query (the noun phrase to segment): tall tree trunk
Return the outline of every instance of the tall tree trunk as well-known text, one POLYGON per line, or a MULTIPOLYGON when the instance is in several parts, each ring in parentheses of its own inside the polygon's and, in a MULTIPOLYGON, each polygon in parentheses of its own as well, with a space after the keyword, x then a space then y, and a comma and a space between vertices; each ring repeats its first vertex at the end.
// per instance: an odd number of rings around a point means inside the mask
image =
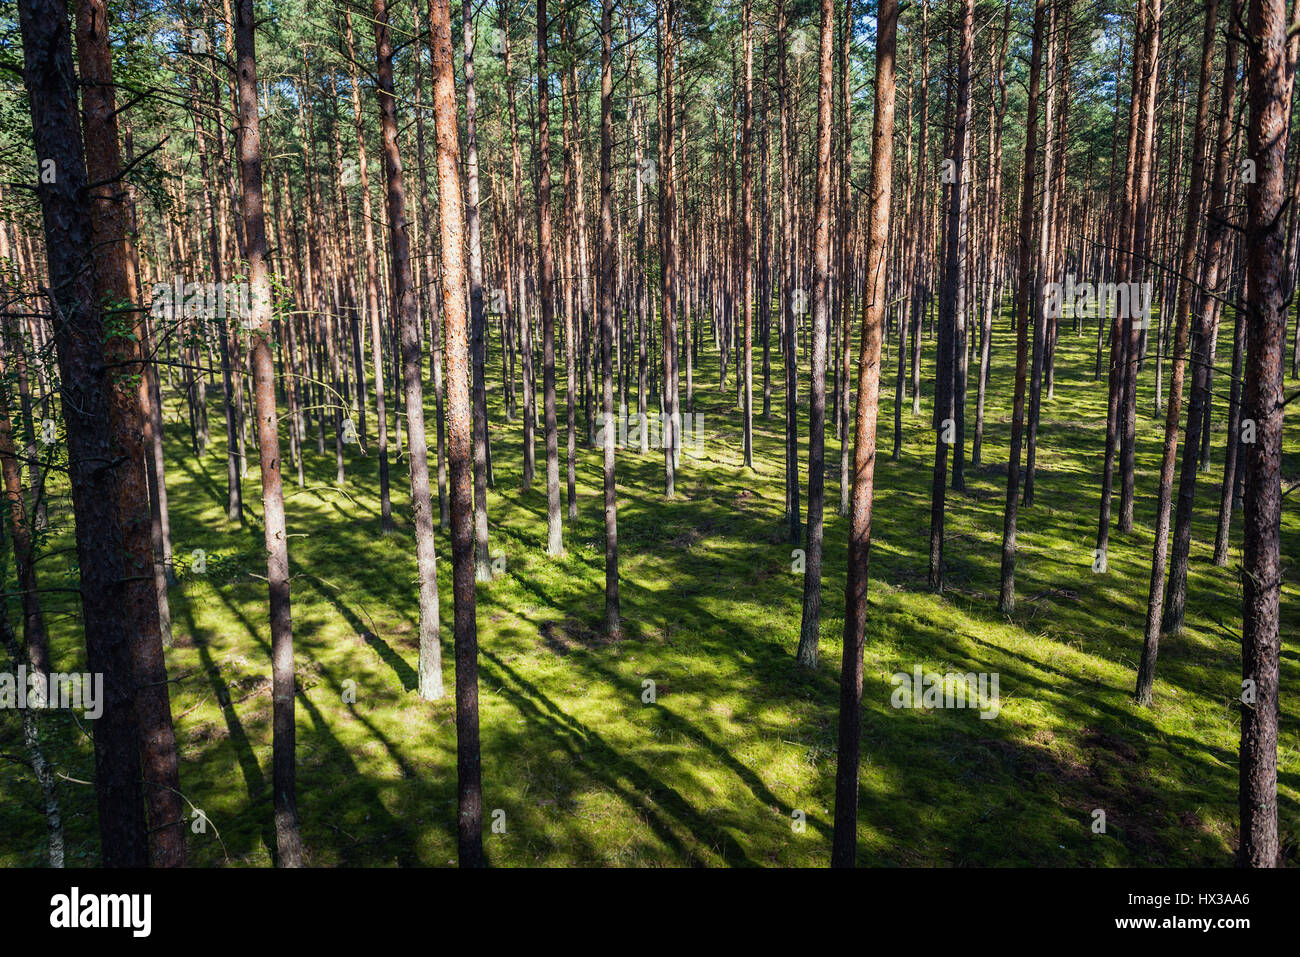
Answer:
POLYGON ((1040 91, 1045 0, 1035 0, 1025 140, 1019 232, 1018 267, 1019 271, 1015 307, 1017 352, 1010 449, 1001 557, 999 612, 1009 616, 1015 609, 1015 566, 1020 474, 1025 421, 1025 401, 1028 355, 1028 327, 1030 319, 1032 279, 1032 254, 1038 114, 1038 102, 1040 91))
POLYGON ((935 592, 943 591, 942 559, 945 516, 945 494, 948 446, 954 441, 958 424, 954 416, 955 392, 959 386, 958 351, 965 351, 959 335, 959 324, 964 322, 966 307, 967 233, 969 197, 966 148, 970 109, 970 76, 973 53, 973 0, 963 0, 952 151, 953 174, 947 216, 944 286, 940 302, 939 379, 936 384, 936 442, 932 486, 928 588, 935 592))
POLYGON ((1003 300, 999 288, 1003 257, 1000 245, 1003 171, 1002 166, 1002 147, 1004 120, 1007 108, 1006 58, 1010 29, 1011 4, 1008 0, 1004 9, 1003 27, 997 48, 995 71, 997 98, 991 119, 992 127, 989 155, 991 182, 987 198, 987 233, 986 274, 987 286, 980 339, 980 360, 978 376, 976 421, 971 460, 972 468, 979 470, 982 460, 986 393, 990 369, 993 320, 995 312, 1001 318, 1003 300))
POLYGON ((783 360, 785 379, 785 461, 786 519, 789 543, 798 545, 801 535, 800 526, 797 403, 796 311, 795 296, 797 282, 795 246, 793 145, 792 110, 789 93, 786 6, 786 0, 777 0, 778 88, 780 119, 781 211, 781 270, 780 277, 783 360))
POLYGON ((400 337, 405 412, 407 419, 411 505, 416 549, 419 589, 419 696, 428 701, 443 697, 439 610, 432 502, 423 401, 422 360, 422 336, 411 271, 410 241, 407 226, 401 160, 397 140, 396 97, 393 74, 393 53, 386 0, 372 0, 377 58, 377 94, 386 177, 390 259, 391 300, 394 306, 400 337))
POLYGON ((490 581, 492 577, 487 509, 488 434, 485 375, 485 326, 483 300, 483 274, 480 220, 479 171, 475 81, 473 54, 475 30, 470 0, 463 0, 463 15, 466 117, 465 204, 469 249, 469 281, 473 378, 475 575, 478 581, 490 581))
MULTIPOLYGON (((1141 136, 1141 89, 1149 39, 1146 25, 1148 5, 1145 0, 1137 0, 1135 21, 1124 186, 1118 228, 1113 239, 1112 270, 1120 282, 1130 280, 1133 243, 1133 218, 1141 136)), ((1115 462, 1120 443, 1128 362, 1129 328, 1116 303, 1112 303, 1111 342, 1108 382, 1107 423, 1095 563, 1099 569, 1106 567, 1111 521, 1115 462)))
POLYGON ((1045 299, 1045 286, 1053 264, 1053 192, 1056 187, 1057 146, 1055 141, 1057 130, 1055 91, 1058 81, 1057 52, 1059 41, 1057 5, 1049 5, 1046 25, 1043 170, 1043 187, 1040 205, 1038 241, 1036 255, 1033 308, 1033 338, 1029 385, 1029 408, 1027 430, 1026 460, 1023 481, 1022 505, 1027 508, 1033 506, 1036 469, 1037 435, 1041 409, 1043 380, 1050 335, 1049 327, 1053 320, 1048 314, 1045 299))
MULTIPOLYGON (((1207 205, 1208 220, 1202 261, 1201 296, 1190 338, 1193 360, 1191 397, 1188 410, 1186 438, 1183 447, 1169 564, 1169 574, 1164 596, 1163 629, 1174 635, 1182 630, 1185 607, 1192 518, 1200 454, 1202 430, 1208 429, 1211 351, 1223 305, 1216 297, 1227 288, 1226 270, 1222 268, 1229 225, 1227 177, 1232 161, 1232 144, 1235 126, 1233 115, 1237 83, 1238 45, 1230 35, 1226 41, 1226 56, 1219 103, 1220 126, 1216 147, 1215 167, 1207 205)), ((1224 470, 1229 509, 1220 513, 1222 519, 1230 515, 1232 480, 1236 465, 1239 382, 1241 350, 1234 347, 1228 439, 1224 470)), ((1216 537, 1215 564, 1226 564, 1226 527, 1222 535, 1216 537), (1219 541, 1225 544, 1220 562, 1219 541)), ((1235 0, 1231 19, 1238 20, 1240 0, 1235 0)), ((1240 309, 1233 310, 1239 326, 1240 309)))
POLYGON ((740 263, 742 283, 743 333, 742 405, 743 415, 743 467, 753 470, 753 311, 753 190, 752 173, 753 75, 752 0, 742 0, 744 75, 744 88, 742 122, 742 197, 740 263))
MULTIPOLYGON (((846 588, 846 606, 841 673, 832 866, 849 867, 855 864, 861 730, 861 706, 871 525, 873 499, 881 349, 888 290, 888 243, 892 193, 896 39, 899 8, 896 0, 881 0, 877 18, 876 83, 865 260, 866 288, 863 303, 855 425, 855 442, 846 588)), ((823 0, 824 16, 831 0, 823 0)))
MULTIPOLYGON (((563 174, 565 205, 564 254, 561 261, 563 300, 563 337, 565 368, 566 456, 566 516, 571 523, 577 520, 576 484, 576 404, 580 387, 576 374, 576 347, 575 339, 579 326, 577 299, 578 295, 575 285, 579 255, 577 250, 579 226, 576 212, 580 193, 576 181, 577 151, 571 105, 572 86, 568 68, 561 70, 561 99, 563 174)), ((571 45, 571 31, 566 13, 561 20, 561 49, 568 49, 571 45)))
MULTIPOLYGON (((1135 180, 1132 245, 1129 281, 1138 284, 1130 289, 1141 288, 1147 269, 1148 223, 1154 160, 1157 94, 1159 83, 1159 54, 1161 35, 1162 0, 1150 0, 1147 53, 1143 60, 1141 95, 1143 126, 1138 141, 1138 167, 1135 180)), ((1130 318, 1126 321, 1127 337, 1124 388, 1122 398, 1120 423, 1122 427, 1120 459, 1121 497, 1117 528, 1122 534, 1132 531, 1134 504, 1136 428, 1136 401, 1137 381, 1140 370, 1140 340, 1146 324, 1146 316, 1137 316, 1131 300, 1129 306, 1130 318)))
POLYGON ((68 473, 72 497, 88 670, 104 675, 104 704, 94 735, 96 792, 103 867, 142 867, 148 859, 137 723, 134 706, 135 681, 127 613, 123 530, 120 512, 120 477, 117 469, 103 467, 118 456, 111 415, 111 376, 104 357, 105 325, 96 295, 87 173, 77 112, 75 75, 65 5, 49 0, 21 0, 18 7, 24 62, 24 80, 32 117, 35 152, 40 163, 52 162, 57 175, 41 178, 36 191, 42 208, 51 302, 57 316, 53 324, 68 448, 68 473))
POLYGON ((273 760, 273 802, 278 866, 302 867, 303 853, 296 803, 295 772, 295 672, 290 604, 289 565, 271 343, 273 309, 267 263, 267 244, 263 204, 262 156, 258 116, 254 0, 237 0, 235 22, 239 116, 237 151, 242 189, 241 206, 244 222, 252 310, 248 322, 253 341, 252 365, 262 490, 264 538, 267 555, 270 624, 272 636, 273 760))
MULTIPOLYGON (((95 292, 100 303, 128 303, 128 307, 106 306, 105 321, 120 328, 105 341, 105 360, 117 367, 109 388, 110 413, 119 454, 119 504, 129 573, 125 585, 126 611, 134 636, 131 646, 135 675, 135 705, 150 835, 150 864, 156 867, 179 867, 185 864, 184 817, 159 613, 160 598, 153 580, 154 553, 150 522, 142 410, 148 399, 141 352, 141 321, 133 306, 141 300, 134 246, 128 230, 120 183, 121 165, 105 0, 79 0, 77 7, 77 44, 83 89, 83 128, 86 142, 87 176, 93 185, 90 210, 95 259, 95 292)), ((227 331, 218 329, 224 354, 227 331)))
POLYGON ((1227 443, 1224 470, 1220 492, 1220 501, 1213 562, 1220 567, 1227 567, 1230 542, 1231 512, 1240 504, 1237 499, 1239 485, 1237 480, 1241 477, 1240 456, 1240 423, 1241 419, 1240 382, 1244 362, 1245 340, 1245 323, 1239 303, 1234 312, 1234 341, 1232 361, 1232 378, 1227 443))
POLYGON ((854 236, 851 190, 852 156, 852 99, 850 61, 854 17, 852 0, 846 0, 843 15, 839 56, 840 91, 841 97, 839 144, 839 204, 837 266, 841 319, 839 333, 840 343, 839 388, 837 392, 837 431, 840 441, 840 492, 839 515, 850 515, 850 457, 849 448, 850 356, 852 336, 852 305, 854 282, 851 267, 854 236))
POLYGON ((554 299, 554 269, 550 199, 551 191, 549 77, 547 63, 547 38, 549 26, 545 0, 538 0, 537 19, 538 132, 536 184, 539 245, 538 252, 538 278, 543 335, 544 419, 546 454, 548 535, 546 553, 555 556, 563 553, 563 530, 560 501, 557 421, 556 414, 554 299))
POLYGON ((527 299, 527 252, 525 241, 522 182, 522 162, 520 148, 508 20, 508 0, 499 0, 499 15, 503 40, 504 73, 507 97, 512 156, 512 173, 514 240, 518 258, 518 289, 515 306, 519 331, 523 396, 523 468, 522 487, 526 490, 530 488, 535 477, 535 436, 536 415, 533 364, 534 354, 531 317, 527 299))
POLYGON ((665 497, 671 499, 675 494, 675 480, 679 439, 680 410, 678 403, 677 330, 677 254, 674 224, 676 205, 674 174, 673 130, 675 121, 673 89, 677 0, 658 0, 660 9, 660 39, 662 54, 660 77, 659 168, 659 214, 661 273, 662 352, 664 379, 663 399, 664 413, 661 432, 665 458, 665 497))
MULTIPOLYGON (((448 0, 430 0, 429 9, 434 48, 434 100, 441 223, 443 314, 447 358, 449 463, 451 474, 452 545, 456 691, 459 862, 461 867, 482 867, 485 863, 482 844, 481 758, 479 741, 478 678, 473 522, 473 413, 471 408, 470 361, 466 324, 465 225, 461 202, 457 116, 448 0)), ((539 37, 545 29, 545 0, 539 0, 539 37)), ((544 79, 544 40, 538 45, 543 65, 540 74, 544 79)), ((377 11, 385 0, 374 0, 377 11)))
POLYGON ((1243 686, 1241 719, 1239 864, 1251 867, 1276 867, 1279 863, 1277 748, 1279 716, 1281 463, 1283 419, 1283 359, 1287 314, 1282 207, 1285 201, 1285 162, 1292 77, 1286 68, 1285 49, 1288 27, 1284 0, 1250 0, 1247 27, 1250 115, 1247 154, 1255 163, 1256 180, 1246 188, 1246 363, 1242 418, 1255 422, 1254 442, 1243 442, 1244 508, 1242 674, 1243 686))
MULTIPOLYGON (((23 620, 23 641, 26 651, 26 663, 33 674, 48 674, 51 670, 48 636, 38 586, 31 528, 29 524, 25 497, 23 493, 19 452, 15 444, 9 409, 10 405, 6 386, 9 374, 6 342, 5 349, 0 349, 0 469, 3 473, 4 493, 13 543, 16 582, 21 590, 21 604, 23 620)), ((15 666, 24 662, 15 659, 15 666)))
POLYGON ((1178 268, 1178 295, 1175 313, 1175 337, 1158 493, 1156 523, 1143 649, 1137 680, 1136 697, 1140 705, 1147 706, 1151 703, 1162 620, 1174 467, 1178 441, 1178 430, 1185 373, 1196 244, 1205 178, 1205 147, 1208 123, 1210 87, 1217 22, 1217 0, 1207 0, 1200 75, 1193 135, 1191 176, 1187 194, 1184 228, 1178 268))
POLYGON ((346 41, 351 83, 350 88, 357 142, 359 182, 361 197, 366 276, 366 307, 369 320, 376 406, 381 510, 381 531, 386 535, 394 532, 391 504, 388 452, 388 419, 386 405, 386 381, 383 362, 382 322, 380 313, 379 268, 373 232, 373 218, 370 195, 368 159, 364 139, 364 129, 353 35, 351 11, 345 8, 346 41))
POLYGON ((928 289, 926 284, 931 256, 929 213, 929 193, 924 186, 932 181, 929 164, 928 132, 929 126, 928 90, 930 81, 930 55, 928 39, 928 16, 929 0, 921 0, 921 17, 920 44, 922 52, 922 79, 919 95, 920 130, 918 156, 918 174, 916 180, 914 203, 917 209, 919 225, 917 235, 919 250, 914 263, 912 311, 911 350, 912 406, 913 417, 921 415, 921 325, 928 313, 928 289))
POLYGON ((601 33, 601 107, 599 320, 603 391, 603 465, 605 529, 605 634, 611 638, 621 637, 618 564, 617 499, 615 468, 615 413, 612 368, 613 323, 618 294, 615 282, 615 246, 612 204, 613 122, 612 23, 614 0, 602 0, 601 33))
MULTIPOLYGON (((433 256, 432 243, 428 242, 424 258, 425 265, 416 281, 417 303, 421 316, 429 315, 428 328, 430 344, 436 439, 436 462, 439 509, 439 528, 446 530, 450 525, 445 450, 445 424, 443 404, 444 393, 442 359, 437 311, 433 306, 436 285, 429 277, 432 272, 433 256)), ((418 215, 421 238, 426 237, 432 230, 433 219, 429 206, 428 178, 422 173, 426 168, 424 109, 416 109, 417 164, 421 173, 417 178, 419 190, 418 215)), ((422 57, 415 56, 415 93, 417 103, 424 103, 422 57)), ((417 35, 421 33, 418 2, 412 6, 413 25, 417 35)))
POLYGON ((814 267, 812 310, 812 371, 809 456, 809 480, 806 555, 800 637, 796 658, 801 665, 815 670, 819 659, 823 527, 825 418, 827 343, 830 311, 831 141, 832 57, 834 22, 831 0, 821 0, 817 145, 817 167, 814 196, 815 216, 814 267))

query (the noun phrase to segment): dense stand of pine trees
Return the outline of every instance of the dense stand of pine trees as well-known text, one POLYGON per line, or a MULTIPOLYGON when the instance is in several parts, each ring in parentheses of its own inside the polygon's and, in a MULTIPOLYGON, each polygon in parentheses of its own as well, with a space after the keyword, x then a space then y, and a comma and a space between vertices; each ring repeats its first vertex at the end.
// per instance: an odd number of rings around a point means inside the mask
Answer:
MULTIPOLYGON (((391 482, 408 480, 419 613, 418 695, 443 697, 434 517, 451 539, 460 864, 483 865, 475 584, 492 581, 493 458, 520 459, 525 488, 535 482, 536 429, 542 430, 548 555, 564 553, 566 524, 576 518, 576 449, 602 447, 606 636, 620 638, 618 457, 663 453, 662 507, 672 510, 696 393, 699 354, 718 353, 721 393, 734 397, 744 469, 753 469, 754 418, 784 418, 785 536, 807 554, 795 660, 818 668, 823 572, 826 484, 835 481, 849 530, 832 864, 855 863, 864 643, 882 369, 894 380, 893 458, 931 453, 904 447, 902 421, 932 399, 933 456, 928 588, 944 591, 946 496, 987 461, 985 407, 991 366, 1014 368, 998 607, 1016 610, 1017 531, 1032 519, 1040 422, 1053 393, 1058 336, 1089 334, 1107 413, 1093 570, 1104 572, 1111 531, 1132 532, 1135 498, 1156 493, 1156 525, 1135 699, 1151 704, 1161 637, 1183 627, 1196 484, 1212 453, 1226 456, 1221 488, 1201 491, 1218 517, 1214 562, 1227 564, 1235 501, 1241 501, 1243 607, 1239 862, 1276 865, 1284 376, 1300 372, 1300 315, 1293 295, 1300 258, 1300 138, 1289 137, 1300 48, 1300 7, 1277 0, 1145 0, 1090 6, 1063 0, 820 1, 497 3, 392 3, 125 2, 28 0, 16 4, 28 127, 3 152, 0 261, 5 270, 0 451, 22 626, 3 625, 10 659, 51 670, 32 535, 43 527, 50 461, 37 437, 47 419, 63 422, 88 668, 106 676, 105 710, 95 727, 95 785, 105 866, 185 864, 185 813, 167 685, 172 553, 162 442, 161 382, 184 396, 193 451, 212 443, 207 390, 220 392, 229 520, 263 525, 274 711, 273 808, 277 863, 304 862, 295 790, 295 673, 284 477, 302 487, 308 457, 333 458, 339 485, 349 480, 344 445, 359 442, 380 492, 382 532, 394 531, 391 482), (248 283, 249 309, 212 318, 158 312, 147 290, 190 280, 248 283), (1053 308, 1053 285, 1067 277, 1152 287, 1148 314, 1101 300, 1095 312, 1053 308), (1136 422, 1150 411, 1165 421, 1159 475, 1148 484, 1135 472, 1136 422), (1211 397, 1230 392, 1226 449, 1212 449, 1211 397), (523 449, 496 440, 489 390, 507 421, 522 419, 523 449), (240 498, 248 469, 261 471, 261 512, 240 498), (808 460, 799 462, 798 406, 809 403, 808 460), (636 445, 615 451, 626 417, 643 424, 636 445), (1014 353, 993 348, 993 328, 1014 327, 1014 353), (1155 409, 1138 409, 1141 376, 1155 381, 1155 409), (838 471, 826 467, 827 430, 842 440, 838 471), (1215 382, 1214 362, 1231 350, 1231 381, 1215 382), (784 407, 772 408, 772 375, 784 375, 784 407), (922 369, 922 339, 936 342, 934 369, 922 369)), ((24 714, 23 740, 43 793, 51 864, 63 861, 60 816, 36 718, 24 714)))

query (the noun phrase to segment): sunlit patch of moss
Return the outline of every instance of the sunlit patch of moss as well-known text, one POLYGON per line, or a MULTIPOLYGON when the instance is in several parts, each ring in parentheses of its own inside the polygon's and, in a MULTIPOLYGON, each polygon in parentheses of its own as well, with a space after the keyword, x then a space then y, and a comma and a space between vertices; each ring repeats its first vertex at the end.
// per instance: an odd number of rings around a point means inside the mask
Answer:
MULTIPOLYGON (((892 462, 893 388, 883 389, 865 662, 859 835, 863 865, 1229 865, 1235 840, 1240 594, 1236 570, 1210 564, 1227 401, 1216 391, 1212 472, 1199 476, 1186 632, 1162 641, 1154 708, 1142 710, 1131 701, 1146 600, 1160 437, 1149 370, 1140 379, 1135 532, 1113 536, 1107 574, 1091 573, 1106 397, 1105 381, 1092 379, 1094 335, 1060 331, 1055 399, 1043 401, 1035 505, 1020 511, 1016 615, 996 613, 1014 339, 1005 326, 996 330, 982 468, 969 467, 975 395, 967 405, 966 492, 948 491, 945 595, 926 592, 932 442, 928 383, 920 418, 905 407, 902 459, 892 462), (999 673, 1001 714, 983 721, 976 710, 893 709, 890 675, 914 668, 999 673), (1106 833, 1093 833, 1094 810, 1106 811, 1106 833)), ((709 424, 701 456, 685 458, 675 501, 662 498, 663 454, 618 454, 621 593, 626 639, 602 640, 603 534, 600 451, 579 447, 577 522, 565 525, 566 555, 546 557, 543 441, 534 487, 521 491, 521 423, 504 424, 500 385, 489 380, 496 487, 488 495, 493 547, 505 554, 506 575, 478 588, 485 844, 491 863, 507 866, 826 865, 833 817, 847 524, 837 513, 838 480, 828 477, 820 670, 811 674, 794 663, 803 591, 783 522, 783 374, 773 355, 773 417, 755 415, 754 472, 740 471, 734 392, 718 393, 716 361, 703 355, 696 369, 696 406, 709 424), (656 701, 644 702, 645 680, 655 681, 656 701)), ((333 452, 320 458, 309 440, 305 491, 286 485, 298 678, 298 801, 310 864, 443 866, 456 861, 456 764, 449 541, 437 533, 446 699, 428 704, 414 697, 418 620, 405 462, 392 468, 396 534, 380 535, 375 449, 348 445, 348 484, 333 490, 333 452)), ((166 429, 173 536, 184 580, 170 592, 176 646, 167 652, 184 792, 213 825, 188 841, 195 865, 271 863, 269 646, 255 455, 244 483, 245 529, 226 521, 220 442, 193 458, 183 405, 169 392, 166 429), (194 548, 208 554, 208 574, 194 572, 194 548)), ((1283 588, 1281 827, 1287 855, 1295 863, 1300 825, 1300 750, 1296 730, 1300 583, 1289 566, 1283 588)), ((0 865, 40 863, 44 836, 30 774, 12 764, 0 789, 0 865)), ((92 788, 61 780, 71 864, 98 861, 92 788)), ((47 721, 50 755, 69 780, 93 776, 90 744, 69 717, 47 721)), ((69 671, 85 659, 67 596, 47 596, 56 662, 69 671)), ((1283 557, 1300 554, 1300 512, 1285 500, 1283 557)), ((1296 415, 1289 415, 1283 476, 1300 476, 1296 415)), ((0 752, 21 749, 16 715, 0 713, 0 752)), ((68 525, 66 490, 53 489, 53 524, 68 525)), ((800 419, 801 469, 806 470, 807 382, 800 419)), ((67 559, 51 554, 40 573, 57 580, 67 559)), ((221 400, 211 388, 212 435, 221 435, 221 400)), ((833 423, 827 433, 827 462, 839 466, 833 423)))

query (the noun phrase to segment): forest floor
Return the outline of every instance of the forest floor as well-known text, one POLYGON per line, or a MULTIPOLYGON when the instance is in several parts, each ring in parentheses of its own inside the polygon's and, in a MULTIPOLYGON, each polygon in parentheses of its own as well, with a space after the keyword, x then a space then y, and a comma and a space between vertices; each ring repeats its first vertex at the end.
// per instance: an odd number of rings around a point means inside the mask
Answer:
MULTIPOLYGON (((1112 535, 1108 573, 1092 573, 1107 386, 1092 376, 1095 330, 1061 332, 1054 399, 1043 399, 1035 504, 1020 511, 1016 613, 1007 619, 996 610, 1015 341, 1004 323, 996 332, 982 468, 969 468, 976 367, 967 412, 967 490, 947 493, 946 592, 926 592, 933 439, 928 356, 922 416, 905 407, 902 459, 891 462, 895 353, 884 362, 866 642, 859 848, 861 865, 1231 865, 1236 844, 1240 671, 1240 511, 1229 569, 1210 562, 1226 427, 1227 357, 1216 383, 1212 471, 1199 476, 1186 631, 1161 643, 1153 708, 1132 701, 1148 588, 1163 410, 1156 417, 1150 365, 1140 380, 1135 531, 1112 535), (891 708, 891 674, 915 669, 999 674, 1000 714, 986 721, 974 710, 891 708)), ((684 455, 674 501, 664 501, 662 452, 618 454, 620 583, 626 638, 613 644, 600 638, 604 581, 600 450, 578 446, 578 521, 565 525, 566 556, 546 557, 544 437, 537 431, 537 481, 521 492, 521 423, 502 424, 498 352, 489 376, 496 488, 489 495, 492 549, 504 557, 505 575, 478 589, 485 848, 493 865, 826 865, 832 828, 847 521, 839 515, 839 445, 829 427, 821 667, 810 673, 796 664, 802 590, 783 520, 783 375, 773 344, 771 418, 762 417, 761 356, 755 356, 755 471, 744 471, 733 378, 721 395, 716 358, 701 353, 694 389, 705 432, 698 452, 684 455), (643 703, 644 680, 655 681, 656 701, 643 703)), ((348 445, 348 485, 335 490, 332 438, 323 457, 310 441, 305 490, 285 467, 296 660, 298 805, 310 865, 446 865, 456 862, 456 768, 449 537, 438 531, 445 699, 427 703, 416 698, 417 604, 405 461, 391 470, 397 534, 380 535, 373 415, 368 453, 348 445)), ((170 592, 175 646, 167 653, 184 795, 211 823, 188 836, 193 865, 268 865, 272 838, 270 663, 256 450, 243 486, 247 522, 242 529, 224 517, 225 464, 220 441, 193 457, 182 403, 173 391, 167 404, 168 487, 180 583, 170 592), (206 552, 206 572, 191 568, 194 549, 206 552)), ((1300 864, 1300 506, 1284 499, 1280 826, 1287 861, 1300 864)), ((98 862, 90 743, 72 716, 57 712, 45 721, 58 770, 71 865, 98 862)), ((0 866, 43 864, 44 830, 32 775, 9 761, 0 790, 0 866)), ((57 591, 49 599, 56 668, 83 668, 80 629, 57 591)), ((1283 487, 1300 479, 1300 419, 1289 410, 1283 487)), ((0 713, 0 754, 21 754, 19 723, 13 711, 0 713)), ((54 548, 71 542, 67 496, 53 500, 54 548)), ((807 468, 807 376, 801 383, 800 465, 807 468)), ((42 562, 43 584, 67 584, 57 554, 42 562)), ((223 435, 218 389, 209 389, 212 436, 223 435)), ((560 400, 562 487, 565 403, 560 400)))

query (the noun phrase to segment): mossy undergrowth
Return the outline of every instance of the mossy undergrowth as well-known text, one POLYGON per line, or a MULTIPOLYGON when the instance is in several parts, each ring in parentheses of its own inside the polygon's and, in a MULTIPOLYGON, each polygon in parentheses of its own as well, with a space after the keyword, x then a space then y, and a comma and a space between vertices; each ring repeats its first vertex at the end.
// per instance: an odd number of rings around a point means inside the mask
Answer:
MULTIPOLYGON (((947 491, 946 592, 926 592, 933 436, 929 377, 919 417, 905 404, 901 458, 891 461, 895 354, 884 363, 865 668, 859 847, 861 865, 1230 865, 1236 841, 1240 671, 1240 511, 1229 568, 1210 562, 1226 427, 1227 361, 1216 379, 1211 470, 1199 476, 1186 630, 1162 641, 1153 707, 1132 700, 1149 576, 1163 413, 1154 415, 1154 356, 1143 369, 1139 394, 1136 521, 1132 534, 1113 534, 1107 573, 1092 573, 1107 386, 1093 377, 1094 331, 1061 330, 1054 398, 1044 396, 1034 505, 1020 510, 1016 613, 1008 619, 996 611, 1015 338, 1004 322, 996 332, 982 467, 970 467, 976 370, 967 407, 966 491, 947 491), (973 710, 891 708, 891 674, 923 670, 998 673, 1001 712, 989 721, 973 710), (1094 833, 1095 810, 1105 811, 1105 833, 1094 833)), ((491 540, 505 573, 478 588, 485 848, 493 865, 826 865, 832 829, 847 521, 838 515, 839 443, 829 425, 821 667, 813 673, 795 663, 803 585, 783 522, 783 373, 773 348, 771 418, 762 416, 762 378, 756 382, 754 471, 744 470, 734 379, 720 392, 716 357, 700 352, 694 406, 705 417, 699 449, 684 457, 673 501, 663 498, 663 454, 618 453, 622 641, 603 639, 603 523, 600 450, 585 447, 579 408, 578 520, 565 526, 566 555, 546 557, 544 444, 538 429, 538 481, 522 492, 521 422, 505 423, 496 349, 489 378, 495 487, 489 494, 491 540)), ((446 865, 456 862, 456 780, 449 538, 437 533, 446 699, 427 703, 416 697, 416 577, 404 459, 392 468, 397 533, 381 536, 373 414, 370 446, 348 445, 348 483, 335 490, 332 439, 323 457, 309 435, 305 488, 285 468, 296 660, 298 805, 310 865, 446 865)), ((210 823, 187 842, 195 866, 271 864, 269 639, 255 446, 244 485, 245 527, 227 522, 220 394, 210 389, 212 445, 193 457, 183 404, 174 391, 167 400, 168 487, 180 583, 170 593, 175 644, 167 653, 184 794, 210 823), (208 556, 203 574, 193 566, 196 548, 208 556)), ((1284 499, 1280 815, 1285 857, 1296 864, 1300 837, 1300 584, 1292 561, 1300 551, 1300 509, 1284 499)), ((56 712, 42 722, 59 779, 71 864, 98 863, 90 742, 76 718, 56 712)), ((0 865, 42 865, 45 839, 35 780, 18 761, 4 761, 0 789, 0 865)), ((66 591, 46 595, 58 669, 83 668, 80 627, 66 591)), ((50 551, 71 543, 67 489, 54 489, 50 551)), ((1300 428, 1289 410, 1283 486, 1300 479, 1300 428)), ((23 747, 16 713, 0 713, 0 753, 17 758, 23 747)), ((39 565, 44 585, 65 585, 65 558, 53 553, 39 565)), ((807 467, 807 378, 800 369, 800 467, 807 467)))

